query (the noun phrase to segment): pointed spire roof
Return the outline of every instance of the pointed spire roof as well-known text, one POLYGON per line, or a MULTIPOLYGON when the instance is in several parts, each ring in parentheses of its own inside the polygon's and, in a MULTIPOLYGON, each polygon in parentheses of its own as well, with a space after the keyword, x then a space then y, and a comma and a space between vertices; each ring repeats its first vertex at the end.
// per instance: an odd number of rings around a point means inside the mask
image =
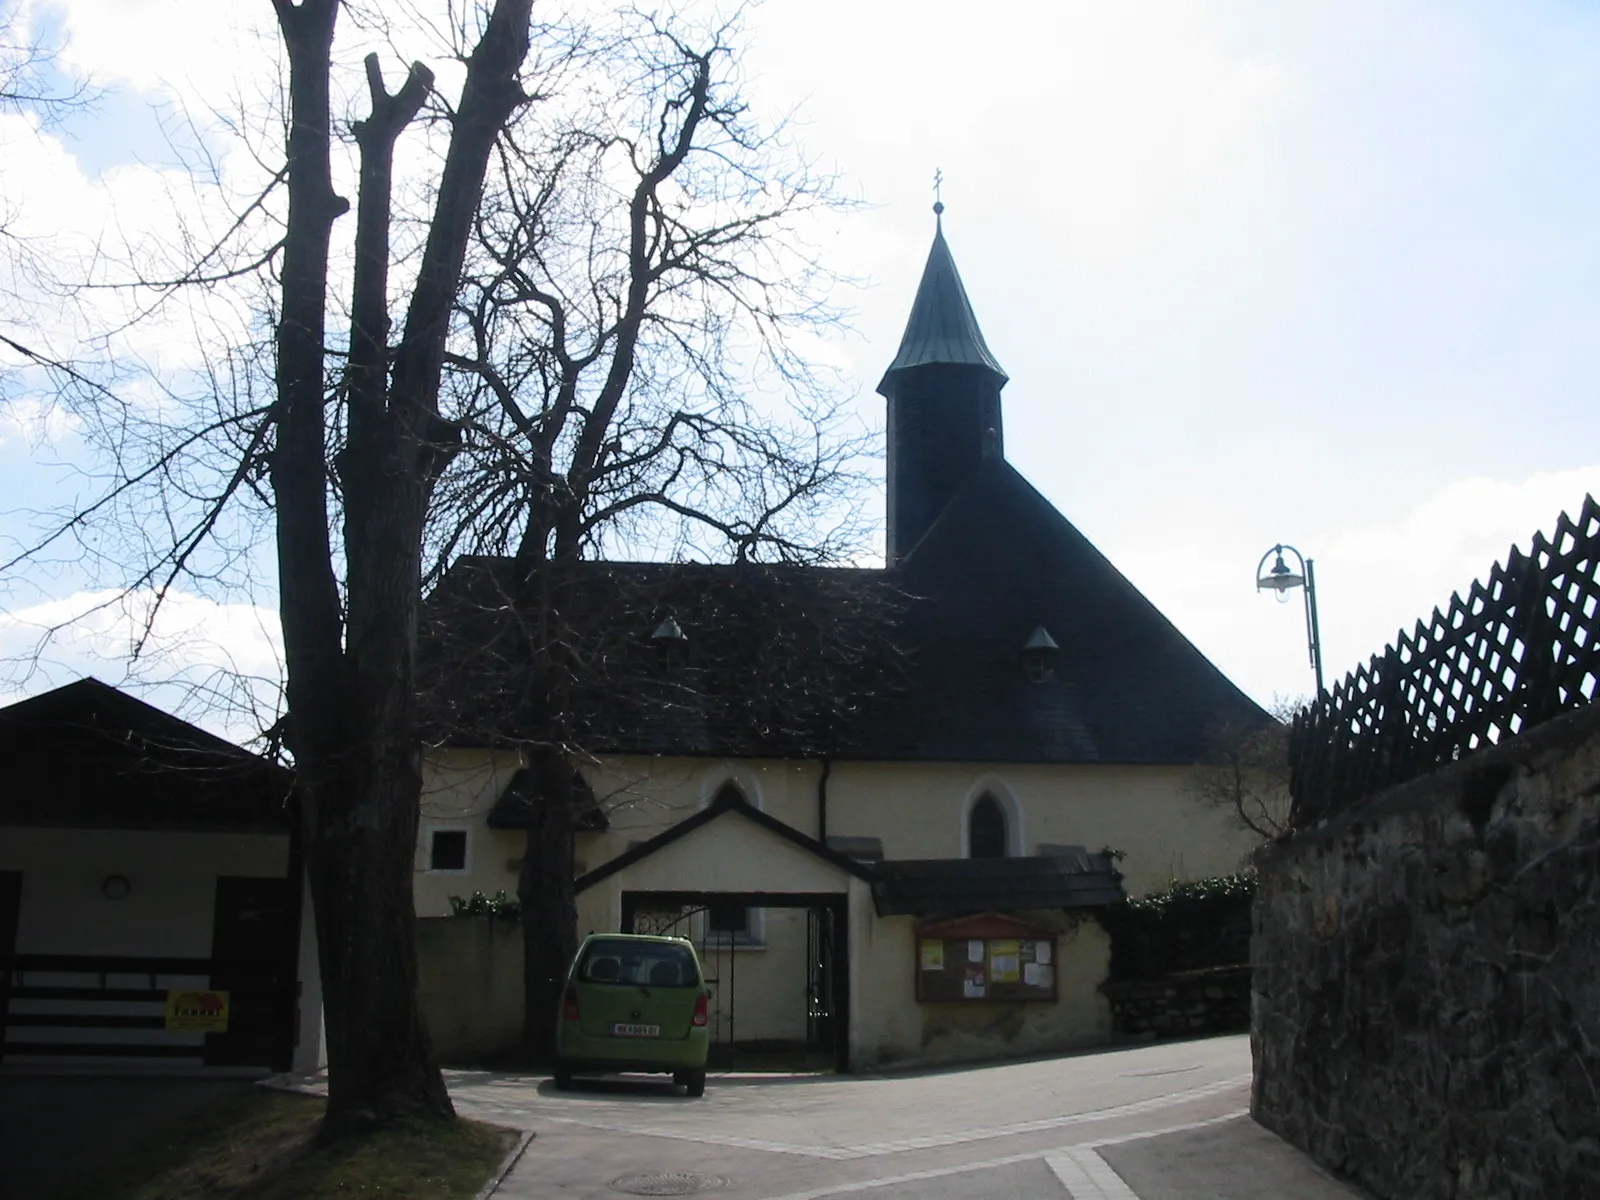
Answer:
MULTIPOLYGON (((984 340, 942 230, 942 219, 936 216, 936 233, 897 355, 876 390, 883 394, 894 372, 931 364, 973 365, 989 369, 1002 385, 1009 379, 984 340)), ((942 205, 936 205, 936 214, 942 211, 942 205)))

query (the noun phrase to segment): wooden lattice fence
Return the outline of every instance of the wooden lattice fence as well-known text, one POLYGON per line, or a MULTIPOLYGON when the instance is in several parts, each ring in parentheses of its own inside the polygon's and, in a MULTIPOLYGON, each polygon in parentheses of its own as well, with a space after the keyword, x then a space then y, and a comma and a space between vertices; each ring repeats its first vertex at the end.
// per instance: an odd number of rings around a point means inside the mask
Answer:
POLYGON ((1486 582, 1475 582, 1466 599, 1454 594, 1446 612, 1438 611, 1326 693, 1294 719, 1290 742, 1292 821, 1297 828, 1307 828, 1366 797, 1595 700, 1600 669, 1600 508, 1591 494, 1575 520, 1563 513, 1551 538, 1536 533, 1528 555, 1513 547, 1504 565, 1496 564, 1486 582))

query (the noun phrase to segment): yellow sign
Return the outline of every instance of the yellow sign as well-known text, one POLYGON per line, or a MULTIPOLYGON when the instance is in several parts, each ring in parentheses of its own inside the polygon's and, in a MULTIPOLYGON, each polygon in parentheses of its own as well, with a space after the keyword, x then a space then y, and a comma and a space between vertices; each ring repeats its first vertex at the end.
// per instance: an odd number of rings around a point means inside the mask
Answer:
POLYGON ((925 971, 942 971, 944 967, 944 944, 942 940, 932 940, 926 939, 921 941, 921 969, 925 971))
POLYGON ((1020 978, 1020 942, 1016 940, 997 940, 989 942, 990 956, 990 979, 996 983, 1016 983, 1020 978))
POLYGON ((171 1030, 225 1033, 228 1027, 229 1005, 229 993, 225 991, 187 991, 169 990, 167 994, 165 1020, 165 1029, 171 1030))

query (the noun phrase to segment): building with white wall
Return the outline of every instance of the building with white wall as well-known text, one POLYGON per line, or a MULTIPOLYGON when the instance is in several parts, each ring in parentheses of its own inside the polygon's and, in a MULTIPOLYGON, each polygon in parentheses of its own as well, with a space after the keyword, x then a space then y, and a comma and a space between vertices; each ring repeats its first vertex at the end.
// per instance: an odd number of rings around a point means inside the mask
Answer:
POLYGON ((0 1070, 60 1068, 213 1072, 311 1070, 322 1062, 319 985, 312 925, 291 817, 291 773, 92 678, 0 708, 0 977, 0 1070))
MULTIPOLYGON (((1110 1008, 1101 993, 1110 947, 1092 911, 1123 896, 1239 869, 1253 841, 1224 814, 1196 803, 1190 787, 1216 732, 1269 720, 1004 458, 1002 391, 1008 379, 984 341, 941 229, 936 234, 901 345, 878 388, 887 400, 887 563, 881 570, 590 562, 576 588, 577 627, 598 678, 575 698, 585 803, 602 816, 576 837, 579 931, 656 928, 689 933, 705 948, 731 1041, 828 1041, 841 1065, 929 1061, 1095 1044, 1111 1036, 1110 1008)), ((524 767, 522 712, 530 681, 517 650, 519 580, 509 560, 463 559, 433 598, 435 681, 451 709, 447 732, 429 754, 416 886, 420 914, 448 913, 448 895, 515 890, 526 834, 491 821, 524 767)))

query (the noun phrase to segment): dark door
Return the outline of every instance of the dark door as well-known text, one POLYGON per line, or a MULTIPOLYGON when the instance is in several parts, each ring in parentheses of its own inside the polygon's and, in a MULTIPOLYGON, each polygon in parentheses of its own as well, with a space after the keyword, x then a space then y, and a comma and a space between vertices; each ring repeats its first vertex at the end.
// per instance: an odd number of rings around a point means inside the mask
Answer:
POLYGON ((217 878, 213 933, 211 987, 229 993, 228 1031, 206 1036, 205 1062, 216 1065, 278 1066, 292 1045, 297 951, 292 915, 290 880, 282 878, 230 877, 217 878))
POLYGON ((0 1060, 4 1057, 6 1028, 19 912, 22 874, 16 871, 0 871, 0 1060))

